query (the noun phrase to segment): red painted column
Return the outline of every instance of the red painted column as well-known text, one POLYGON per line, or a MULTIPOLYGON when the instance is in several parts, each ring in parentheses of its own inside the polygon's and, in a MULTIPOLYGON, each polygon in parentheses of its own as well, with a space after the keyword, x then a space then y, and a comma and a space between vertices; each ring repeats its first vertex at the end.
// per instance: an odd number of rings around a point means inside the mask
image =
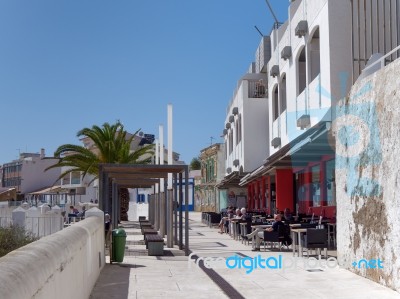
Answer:
POLYGON ((256 183, 252 182, 252 209, 256 208, 255 207, 255 184, 256 183))
POLYGON ((257 209, 260 209, 261 207, 261 191, 260 180, 257 180, 256 187, 256 191, 257 189, 256 195, 257 209))
POLYGON ((267 179, 268 191, 267 191, 268 193, 267 200, 268 206, 267 204, 268 208, 268 213, 271 214, 271 176, 269 175, 268 174, 267 179))
POLYGON ((251 209, 251 185, 250 182, 247 186, 247 209, 251 209))
POLYGON ((253 195, 254 193, 253 200, 253 209, 256 209, 257 207, 257 181, 256 181, 254 182, 253 183, 253 195))
POLYGON ((292 169, 276 169, 276 201, 277 209, 282 211, 286 208, 293 210, 294 201, 293 194, 293 190, 294 186, 293 181, 293 174, 292 169))
POLYGON ((311 190, 312 184, 312 172, 310 167, 307 167, 304 174, 304 181, 306 190, 305 191, 305 203, 306 213, 308 213, 309 209, 313 207, 312 194, 311 190))

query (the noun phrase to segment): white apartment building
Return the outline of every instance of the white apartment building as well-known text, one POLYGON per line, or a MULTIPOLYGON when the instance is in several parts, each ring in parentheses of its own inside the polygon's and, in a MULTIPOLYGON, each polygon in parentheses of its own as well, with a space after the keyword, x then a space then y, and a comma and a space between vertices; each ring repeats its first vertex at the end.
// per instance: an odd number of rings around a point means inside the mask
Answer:
MULTIPOLYGON (((400 0, 375 1, 371 0, 296 0, 290 2, 287 22, 277 25, 270 34, 271 44, 271 57, 266 67, 268 87, 267 114, 263 117, 269 121, 266 130, 257 136, 260 141, 268 137, 268 153, 262 162, 240 180, 239 185, 247 188, 248 204, 249 209, 261 209, 269 213, 288 208, 300 214, 323 216, 337 222, 337 242, 338 256, 342 262, 366 258, 387 257, 388 263, 384 270, 361 269, 346 265, 348 269, 399 291, 398 275, 399 265, 395 258, 399 231, 392 228, 398 223, 398 202, 394 199, 397 175, 396 169, 398 130, 395 120, 398 116, 396 105, 398 84, 397 65, 400 52, 400 0), (385 68, 373 76, 369 76, 381 68, 385 68)), ((241 115, 249 119, 253 115, 241 115)))
MULTIPOLYGON (((222 183, 247 187, 248 207, 252 209, 265 209, 270 213, 287 208, 300 213, 314 214, 332 217, 336 214, 335 175, 335 140, 331 128, 335 125, 337 101, 347 96, 352 85, 359 77, 369 75, 362 72, 366 65, 394 48, 399 42, 399 0, 380 1, 362 0, 293 0, 288 7, 288 20, 282 24, 276 23, 269 37, 264 37, 261 43, 264 47, 263 65, 245 75, 239 82, 226 116, 224 133, 227 151, 226 163, 227 173, 222 183), (251 90, 250 80, 262 78, 266 85, 266 95, 261 99, 255 99, 245 93, 251 90), (245 108, 252 104, 250 109, 245 108)), ((397 51, 387 58, 387 63, 397 58, 397 51)), ((260 66, 259 60, 260 46, 257 52, 256 65, 260 66)))
POLYGON ((228 106, 223 133, 225 145, 225 176, 222 181, 217 185, 220 190, 220 201, 225 202, 229 205, 235 205, 238 198, 242 203, 244 198, 246 198, 246 189, 238 185, 241 178, 258 166, 269 152, 268 139, 268 104, 267 100, 268 94, 267 88, 268 84, 267 67, 267 63, 270 58, 271 41, 269 37, 263 37, 256 52, 255 61, 250 66, 249 70, 238 82, 232 99, 228 106))
POLYGON ((49 187, 56 183, 60 174, 60 169, 52 169, 45 171, 46 168, 56 163, 57 159, 45 156, 45 150, 41 149, 40 153, 21 153, 19 159, 3 164, 1 176, 2 176, 2 187, 15 188, 17 196, 14 200, 24 200, 26 194, 41 189, 49 187))

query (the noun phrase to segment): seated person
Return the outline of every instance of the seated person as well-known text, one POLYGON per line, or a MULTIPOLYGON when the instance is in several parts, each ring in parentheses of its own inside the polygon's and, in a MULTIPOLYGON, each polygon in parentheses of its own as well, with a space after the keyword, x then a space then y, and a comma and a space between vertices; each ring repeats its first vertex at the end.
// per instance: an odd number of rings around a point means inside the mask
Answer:
POLYGON ((70 210, 69 214, 73 214, 77 215, 79 213, 78 209, 77 209, 73 206, 71 204, 70 209, 70 210))
POLYGON ((289 208, 285 208, 283 216, 284 219, 282 220, 288 221, 292 221, 294 220, 289 208))
POLYGON ((242 214, 240 209, 238 209, 240 208, 236 209, 235 214, 233 218, 234 219, 242 219, 242 214))
POLYGON ((109 247, 111 231, 112 231, 111 223, 111 219, 109 214, 107 212, 104 217, 105 225, 105 237, 106 247, 109 247))
POLYGON ((228 227, 229 223, 229 219, 234 217, 233 211, 232 207, 228 207, 226 216, 221 218, 219 225, 220 230, 219 233, 222 234, 224 233, 224 227, 228 227))
POLYGON ((280 214, 275 214, 274 217, 275 221, 272 226, 273 227, 265 228, 267 229, 256 230, 250 234, 247 235, 247 238, 253 238, 255 235, 256 239, 256 241, 255 248, 252 250, 255 251, 260 251, 260 248, 261 240, 265 239, 264 238, 264 230, 268 232, 278 232, 278 230, 279 226, 284 225, 280 214))
POLYGON ((83 205, 82 210, 80 213, 79 212, 77 216, 83 218, 85 217, 86 207, 84 206, 83 205))
POLYGON ((241 212, 242 216, 241 217, 242 220, 248 220, 250 217, 250 221, 252 219, 251 214, 248 214, 246 210, 247 209, 243 207, 242 209, 241 207, 241 212))

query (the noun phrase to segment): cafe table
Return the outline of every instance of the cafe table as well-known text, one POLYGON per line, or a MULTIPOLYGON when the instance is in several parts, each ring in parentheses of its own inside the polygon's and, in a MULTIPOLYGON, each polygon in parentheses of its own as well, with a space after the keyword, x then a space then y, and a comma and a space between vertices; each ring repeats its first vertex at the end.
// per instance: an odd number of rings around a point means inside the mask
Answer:
POLYGON ((239 225, 239 241, 241 238, 243 244, 243 237, 246 233, 247 235, 246 228, 247 223, 245 222, 240 222, 239 225))
POLYGON ((295 256, 296 250, 297 247, 298 249, 298 256, 302 256, 302 252, 301 237, 302 234, 306 234, 307 232, 307 228, 292 228, 291 230, 293 242, 292 246, 293 250, 293 256, 295 256), (296 236, 297 234, 297 238, 296 236))
POLYGON ((292 228, 290 229, 296 228, 300 228, 301 226, 301 224, 299 223, 292 223, 294 224, 290 224, 288 225, 292 228))
POLYGON ((238 236, 237 226, 236 223, 241 220, 240 218, 234 219, 236 218, 232 218, 231 220, 230 218, 230 232, 229 232, 232 238, 233 236, 234 240, 236 240, 238 236))

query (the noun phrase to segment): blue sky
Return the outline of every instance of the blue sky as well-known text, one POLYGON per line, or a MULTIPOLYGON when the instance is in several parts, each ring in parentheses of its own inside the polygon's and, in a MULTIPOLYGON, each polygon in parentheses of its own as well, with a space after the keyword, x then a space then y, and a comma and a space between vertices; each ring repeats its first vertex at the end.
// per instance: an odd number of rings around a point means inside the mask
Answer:
MULTIPOLYGON (((128 131, 133 132, 140 128, 146 133, 158 135, 158 124, 164 124, 164 139, 166 145, 167 104, 172 102, 174 109, 174 150, 181 154, 181 160, 188 162, 212 142, 222 142, 220 136, 224 127, 225 112, 238 79, 244 74, 253 60, 261 37, 255 29, 255 24, 266 36, 271 31, 273 19, 264 0, 212 0, 196 1, 190 0, 148 1, 126 0, 2 0, 0 4, 0 95, 2 128, 0 132, 0 164, 5 163, 17 158, 19 152, 39 152, 43 147, 49 157, 59 145, 67 143, 81 144, 75 134, 82 128, 121 120, 128 131)), ((286 21, 288 0, 270 0, 280 21, 286 21)))

